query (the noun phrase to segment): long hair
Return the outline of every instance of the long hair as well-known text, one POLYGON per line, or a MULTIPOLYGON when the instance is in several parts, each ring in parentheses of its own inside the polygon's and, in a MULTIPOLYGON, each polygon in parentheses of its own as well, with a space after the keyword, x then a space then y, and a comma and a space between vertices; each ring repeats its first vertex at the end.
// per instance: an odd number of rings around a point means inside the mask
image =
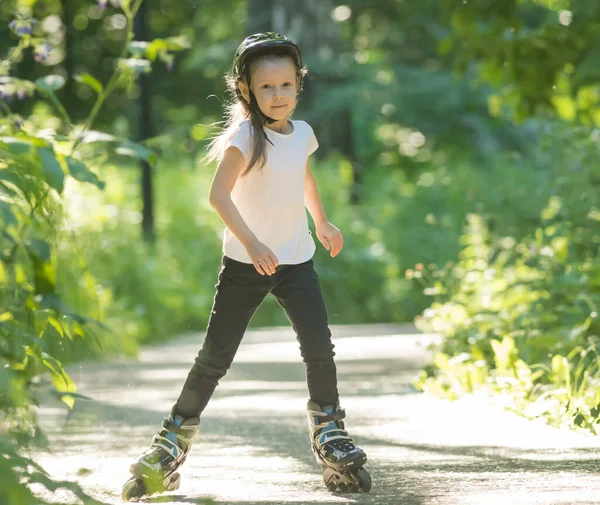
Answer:
POLYGON ((239 131, 241 125, 245 120, 249 120, 252 148, 250 159, 241 175, 245 175, 255 166, 261 169, 266 161, 267 140, 263 128, 264 120, 259 113, 257 104, 253 108, 239 93, 239 83, 244 82, 250 89, 250 76, 253 63, 261 58, 274 57, 280 58, 287 57, 291 58, 296 68, 297 82, 297 93, 300 93, 302 86, 302 79, 307 72, 305 68, 300 66, 290 47, 265 47, 252 56, 245 66, 246 70, 245 75, 238 76, 228 72, 225 77, 228 92, 232 95, 232 99, 225 107, 225 116, 224 127, 210 142, 206 158, 209 162, 221 160, 229 143, 239 131))

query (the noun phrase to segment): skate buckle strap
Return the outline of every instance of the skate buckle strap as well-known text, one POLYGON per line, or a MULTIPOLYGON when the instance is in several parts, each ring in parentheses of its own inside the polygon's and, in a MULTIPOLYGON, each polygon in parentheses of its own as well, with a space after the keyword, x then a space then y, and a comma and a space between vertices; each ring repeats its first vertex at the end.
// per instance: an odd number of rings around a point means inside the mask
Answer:
POLYGON ((173 419, 170 415, 169 417, 165 418, 163 422, 163 427, 167 429, 167 430, 171 432, 178 433, 181 427, 184 422, 183 418, 179 416, 174 417, 173 419))
POLYGON ((324 444, 329 444, 334 441, 339 440, 343 440, 352 443, 353 441, 352 439, 346 431, 341 429, 332 429, 323 433, 316 438, 315 442, 320 449, 324 444))
POLYGON ((334 421, 339 421, 343 420, 346 416, 344 409, 340 409, 332 414, 321 413, 313 415, 313 424, 318 425, 325 424, 334 421))
POLYGON ((152 442, 152 447, 159 447, 171 454, 177 459, 186 452, 181 448, 173 441, 165 436, 158 434, 153 437, 152 442))

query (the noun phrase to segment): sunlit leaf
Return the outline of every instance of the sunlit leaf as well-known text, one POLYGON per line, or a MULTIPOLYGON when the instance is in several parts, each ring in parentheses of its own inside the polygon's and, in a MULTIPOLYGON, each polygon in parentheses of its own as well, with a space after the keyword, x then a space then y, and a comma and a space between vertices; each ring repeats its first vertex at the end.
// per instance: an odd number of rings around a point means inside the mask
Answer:
POLYGON ((0 148, 3 148, 12 154, 18 155, 30 153, 32 148, 31 143, 25 140, 13 137, 0 137, 0 148))
POLYGON ((165 39, 167 49, 170 51, 178 51, 188 49, 192 46, 190 42, 185 36, 176 36, 172 37, 169 37, 165 39))
POLYGON ((104 189, 105 183, 99 180, 97 176, 90 170, 80 161, 70 156, 66 158, 68 167, 71 175, 77 180, 81 182, 85 182, 90 183, 95 185, 101 189, 104 189))
POLYGON ((101 142, 114 142, 118 140, 116 136, 100 131, 91 130, 83 133, 81 137, 81 143, 84 144, 94 143, 101 142))
POLYGON ((35 82, 38 89, 48 94, 53 94, 57 90, 61 89, 65 85, 66 81, 65 78, 60 75, 57 75, 48 75, 38 79, 35 82))
POLYGON ((57 332, 61 337, 64 337, 64 330, 62 326, 58 320, 54 317, 53 316, 49 316, 47 321, 57 332))
POLYGON ((144 73, 149 73, 151 70, 151 61, 144 59, 131 58, 127 59, 119 59, 119 67, 124 70, 128 70, 132 71, 137 74, 144 73))
POLYGON ((129 43, 128 48, 133 57, 139 58, 144 56, 147 50, 148 46, 148 42, 142 41, 133 41, 129 43))
POLYGON ((62 194, 64 187, 64 173, 62 167, 57 159, 53 150, 49 148, 42 148, 37 151, 41 160, 45 177, 49 185, 53 188, 60 194, 62 194))
POLYGON ((77 80, 76 81, 86 85, 93 89, 97 94, 101 94, 103 91, 103 85, 96 78, 91 75, 87 73, 82 73, 84 74, 76 75, 74 79, 77 80))
POLYGON ((138 143, 127 140, 122 142, 115 150, 116 153, 122 155, 136 158, 141 159, 147 161, 151 164, 154 164, 156 161, 156 155, 153 151, 138 143))
POLYGON ((567 96, 555 96, 552 98, 552 102, 556 108, 559 117, 567 121, 571 121, 575 119, 577 110, 576 105, 574 101, 571 97, 567 96))

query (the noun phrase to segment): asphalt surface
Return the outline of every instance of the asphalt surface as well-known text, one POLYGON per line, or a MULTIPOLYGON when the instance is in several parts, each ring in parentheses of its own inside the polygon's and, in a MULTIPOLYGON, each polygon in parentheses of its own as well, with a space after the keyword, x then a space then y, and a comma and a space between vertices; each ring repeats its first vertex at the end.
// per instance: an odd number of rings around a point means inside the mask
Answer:
MULTIPOLYGON (((182 470, 180 490, 141 500, 146 503, 200 505, 210 498, 214 503, 231 505, 348 503, 387 505, 555 505, 600 504, 600 441, 596 438, 559 430, 509 414, 477 397, 451 403, 418 393, 409 385, 419 368, 430 359, 426 346, 435 336, 418 334, 411 325, 333 326, 342 407, 347 410, 347 429, 370 458, 366 467, 373 478, 373 490, 367 494, 330 494, 325 488, 309 447, 305 413, 307 394, 303 363, 292 331, 288 328, 248 331, 228 376, 222 381, 202 417, 200 433, 182 470)), ((179 392, 204 336, 194 333, 142 351, 138 360, 120 359, 109 362, 81 364, 69 371, 82 393, 93 400, 80 402, 71 413, 49 398, 40 411, 40 421, 51 443, 51 450, 36 457, 54 478, 77 481, 93 497, 107 504, 121 504, 121 488, 128 477, 128 466, 147 446, 179 392)), ((77 502, 68 490, 51 492, 36 487, 41 497, 59 503, 77 502)))

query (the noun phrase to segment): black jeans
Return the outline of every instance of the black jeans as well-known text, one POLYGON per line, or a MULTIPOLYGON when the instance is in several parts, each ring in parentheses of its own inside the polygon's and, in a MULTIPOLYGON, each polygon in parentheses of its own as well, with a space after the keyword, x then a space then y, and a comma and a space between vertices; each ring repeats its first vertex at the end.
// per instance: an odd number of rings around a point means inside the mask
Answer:
POLYGON ((301 355, 306 365, 307 382, 310 399, 322 405, 334 405, 338 397, 336 371, 331 333, 328 326, 327 311, 312 260, 296 265, 279 265, 272 276, 260 275, 251 264, 242 263, 225 256, 218 278, 212 312, 209 320, 204 343, 189 373, 177 403, 173 407, 172 412, 186 418, 199 416, 205 408, 219 381, 230 367, 250 320, 266 296, 271 293, 284 310, 291 323, 300 344, 301 355))

